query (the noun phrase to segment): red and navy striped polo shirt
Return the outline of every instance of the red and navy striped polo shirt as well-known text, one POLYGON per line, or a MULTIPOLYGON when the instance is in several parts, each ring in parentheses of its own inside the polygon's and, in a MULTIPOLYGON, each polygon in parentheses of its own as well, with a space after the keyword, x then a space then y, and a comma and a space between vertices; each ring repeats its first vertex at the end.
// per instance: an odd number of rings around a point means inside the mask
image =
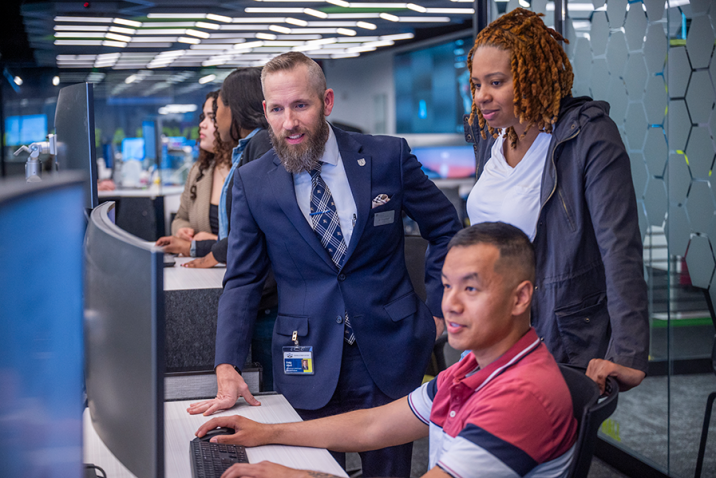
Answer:
POLYGON ((430 468, 438 466, 453 477, 554 477, 565 476, 571 461, 577 434, 577 424, 574 418, 570 393, 556 362, 534 330, 530 329, 522 338, 497 360, 480 370, 472 353, 410 394, 408 398, 411 409, 419 419, 430 426, 430 468))

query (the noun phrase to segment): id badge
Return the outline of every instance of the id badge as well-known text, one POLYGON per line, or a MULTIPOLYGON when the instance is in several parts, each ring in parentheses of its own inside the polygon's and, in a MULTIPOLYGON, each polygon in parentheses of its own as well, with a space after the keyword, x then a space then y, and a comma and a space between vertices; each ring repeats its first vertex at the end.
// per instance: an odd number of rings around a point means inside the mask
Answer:
POLYGON ((284 373, 288 375, 314 375, 313 350, 313 346, 283 346, 283 357, 284 373))

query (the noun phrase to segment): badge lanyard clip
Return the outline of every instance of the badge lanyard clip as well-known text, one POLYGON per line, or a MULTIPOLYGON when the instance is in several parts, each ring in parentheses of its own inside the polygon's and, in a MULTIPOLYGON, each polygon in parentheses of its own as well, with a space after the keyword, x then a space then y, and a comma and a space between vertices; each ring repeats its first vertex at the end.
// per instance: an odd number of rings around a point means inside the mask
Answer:
POLYGON ((295 346, 299 346, 297 331, 293 331, 292 338, 293 343, 294 341, 295 346))

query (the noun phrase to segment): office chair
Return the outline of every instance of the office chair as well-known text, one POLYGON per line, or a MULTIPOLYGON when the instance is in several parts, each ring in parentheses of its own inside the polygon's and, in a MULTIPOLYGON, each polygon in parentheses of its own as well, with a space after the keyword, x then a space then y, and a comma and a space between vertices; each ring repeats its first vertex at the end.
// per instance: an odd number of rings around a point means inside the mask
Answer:
MULTIPOLYGON (((706 406, 699 448, 694 478, 700 478, 704 459, 710 421, 713 405, 716 398, 716 391, 715 391, 708 395, 706 406)), ((716 314, 714 311, 714 306, 709 293, 708 289, 702 289, 708 306, 711 318, 715 328, 716 328, 716 314)), ((715 334, 711 356, 712 368, 715 376, 716 374, 716 336, 715 334)))
POLYGON ((618 392, 618 385, 615 377, 608 377, 606 385, 606 392, 608 396, 600 402, 600 394, 598 385, 585 375, 583 370, 573 368, 567 365, 559 364, 560 369, 567 384, 572 398, 574 415, 578 423, 578 434, 573 459, 569 469, 568 478, 586 478, 590 468, 599 428, 604 420, 611 416, 617 406, 618 392))

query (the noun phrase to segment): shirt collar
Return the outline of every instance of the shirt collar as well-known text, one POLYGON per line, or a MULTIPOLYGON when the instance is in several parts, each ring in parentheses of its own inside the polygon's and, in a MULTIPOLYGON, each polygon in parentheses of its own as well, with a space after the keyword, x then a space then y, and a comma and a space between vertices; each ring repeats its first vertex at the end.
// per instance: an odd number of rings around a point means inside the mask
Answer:
POLYGON ((329 135, 325 145, 324 153, 320 160, 321 161, 326 164, 329 164, 335 166, 338 164, 339 156, 339 151, 336 137, 334 133, 333 129, 329 124, 329 135))
POLYGON ((514 365, 539 346, 542 343, 533 327, 529 327, 531 328, 506 352, 496 360, 467 378, 466 375, 475 370, 478 364, 473 353, 471 353, 461 362, 455 374, 454 382, 458 383, 461 382, 468 388, 476 391, 482 388, 490 381, 508 368, 514 365))

